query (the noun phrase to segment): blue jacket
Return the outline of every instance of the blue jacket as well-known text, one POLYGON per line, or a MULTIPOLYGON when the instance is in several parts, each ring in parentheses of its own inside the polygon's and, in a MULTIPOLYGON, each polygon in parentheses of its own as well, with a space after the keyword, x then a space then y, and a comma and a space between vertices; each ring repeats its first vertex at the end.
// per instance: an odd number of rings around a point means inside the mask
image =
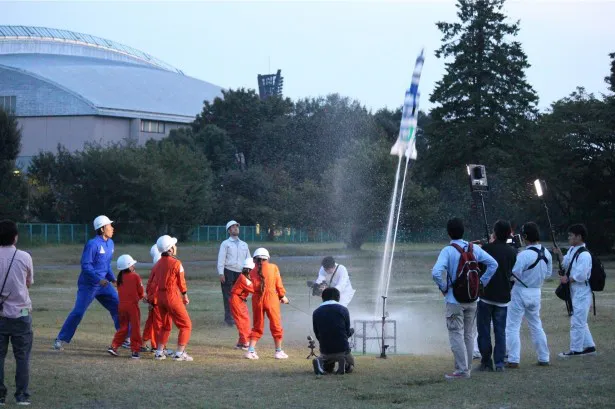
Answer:
POLYGON ((342 305, 334 301, 328 301, 322 303, 313 313, 313 328, 315 335, 319 342, 321 354, 332 354, 346 352, 350 350, 348 340, 350 333, 350 319, 348 309, 342 305))
POLYGON ((101 279, 106 279, 109 281, 115 281, 116 279, 111 267, 111 261, 113 257, 114 249, 114 244, 111 238, 106 240, 97 235, 86 243, 82 254, 81 263, 81 273, 78 280, 78 286, 98 286, 101 279))

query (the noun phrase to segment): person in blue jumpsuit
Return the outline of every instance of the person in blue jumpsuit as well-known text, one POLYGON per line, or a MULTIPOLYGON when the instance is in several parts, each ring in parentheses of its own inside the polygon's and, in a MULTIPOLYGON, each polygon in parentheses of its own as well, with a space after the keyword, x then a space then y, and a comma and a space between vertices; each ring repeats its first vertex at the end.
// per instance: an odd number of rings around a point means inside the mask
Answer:
POLYGON ((109 311, 117 331, 119 327, 118 312, 118 294, 112 283, 117 282, 111 266, 114 250, 114 243, 112 239, 114 229, 111 220, 106 216, 102 215, 95 218, 93 224, 97 235, 86 243, 81 258, 81 272, 79 278, 75 306, 66 319, 53 345, 53 349, 62 351, 64 342, 69 344, 86 311, 95 298, 109 311))

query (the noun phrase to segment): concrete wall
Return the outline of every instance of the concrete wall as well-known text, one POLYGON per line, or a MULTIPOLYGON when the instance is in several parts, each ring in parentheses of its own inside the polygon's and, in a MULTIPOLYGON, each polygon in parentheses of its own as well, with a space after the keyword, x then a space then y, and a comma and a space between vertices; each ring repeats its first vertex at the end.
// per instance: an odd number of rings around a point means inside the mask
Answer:
POLYGON ((22 149, 20 156, 30 157, 35 155, 42 151, 49 151, 56 152, 58 144, 63 144, 69 151, 82 150, 86 142, 96 142, 104 145, 114 142, 121 142, 130 137, 131 120, 127 118, 101 117, 95 116, 66 116, 64 117, 22 117, 18 118, 22 131, 22 149))
POLYGON ((97 112, 96 109, 77 96, 65 90, 45 81, 39 79, 33 76, 9 69, 4 68, 0 65, 0 95, 7 96, 16 96, 16 116, 45 116, 68 115, 93 115, 97 112))

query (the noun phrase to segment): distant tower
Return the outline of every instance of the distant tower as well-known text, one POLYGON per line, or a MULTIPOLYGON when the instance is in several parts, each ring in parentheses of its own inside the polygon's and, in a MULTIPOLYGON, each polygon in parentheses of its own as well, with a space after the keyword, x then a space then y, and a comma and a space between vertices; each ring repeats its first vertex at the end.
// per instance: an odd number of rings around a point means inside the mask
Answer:
POLYGON ((277 70, 277 74, 258 75, 259 94, 262 101, 271 96, 282 96, 283 80, 284 80, 281 74, 281 70, 277 70))

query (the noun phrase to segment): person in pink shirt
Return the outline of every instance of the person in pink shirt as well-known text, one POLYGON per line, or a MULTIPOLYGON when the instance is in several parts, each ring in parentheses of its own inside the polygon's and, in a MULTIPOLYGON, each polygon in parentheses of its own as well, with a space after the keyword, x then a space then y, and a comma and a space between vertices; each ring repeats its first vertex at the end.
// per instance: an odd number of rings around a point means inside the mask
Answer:
POLYGON ((28 289, 33 282, 33 265, 31 255, 15 248, 18 238, 18 230, 15 222, 3 219, 0 223, 0 404, 5 404, 7 389, 4 383, 4 364, 8 349, 8 343, 11 342, 14 356, 16 361, 16 374, 15 378, 16 390, 14 395, 18 405, 30 405, 30 396, 28 391, 29 377, 29 363, 33 340, 32 321, 31 313, 32 307, 28 289))

